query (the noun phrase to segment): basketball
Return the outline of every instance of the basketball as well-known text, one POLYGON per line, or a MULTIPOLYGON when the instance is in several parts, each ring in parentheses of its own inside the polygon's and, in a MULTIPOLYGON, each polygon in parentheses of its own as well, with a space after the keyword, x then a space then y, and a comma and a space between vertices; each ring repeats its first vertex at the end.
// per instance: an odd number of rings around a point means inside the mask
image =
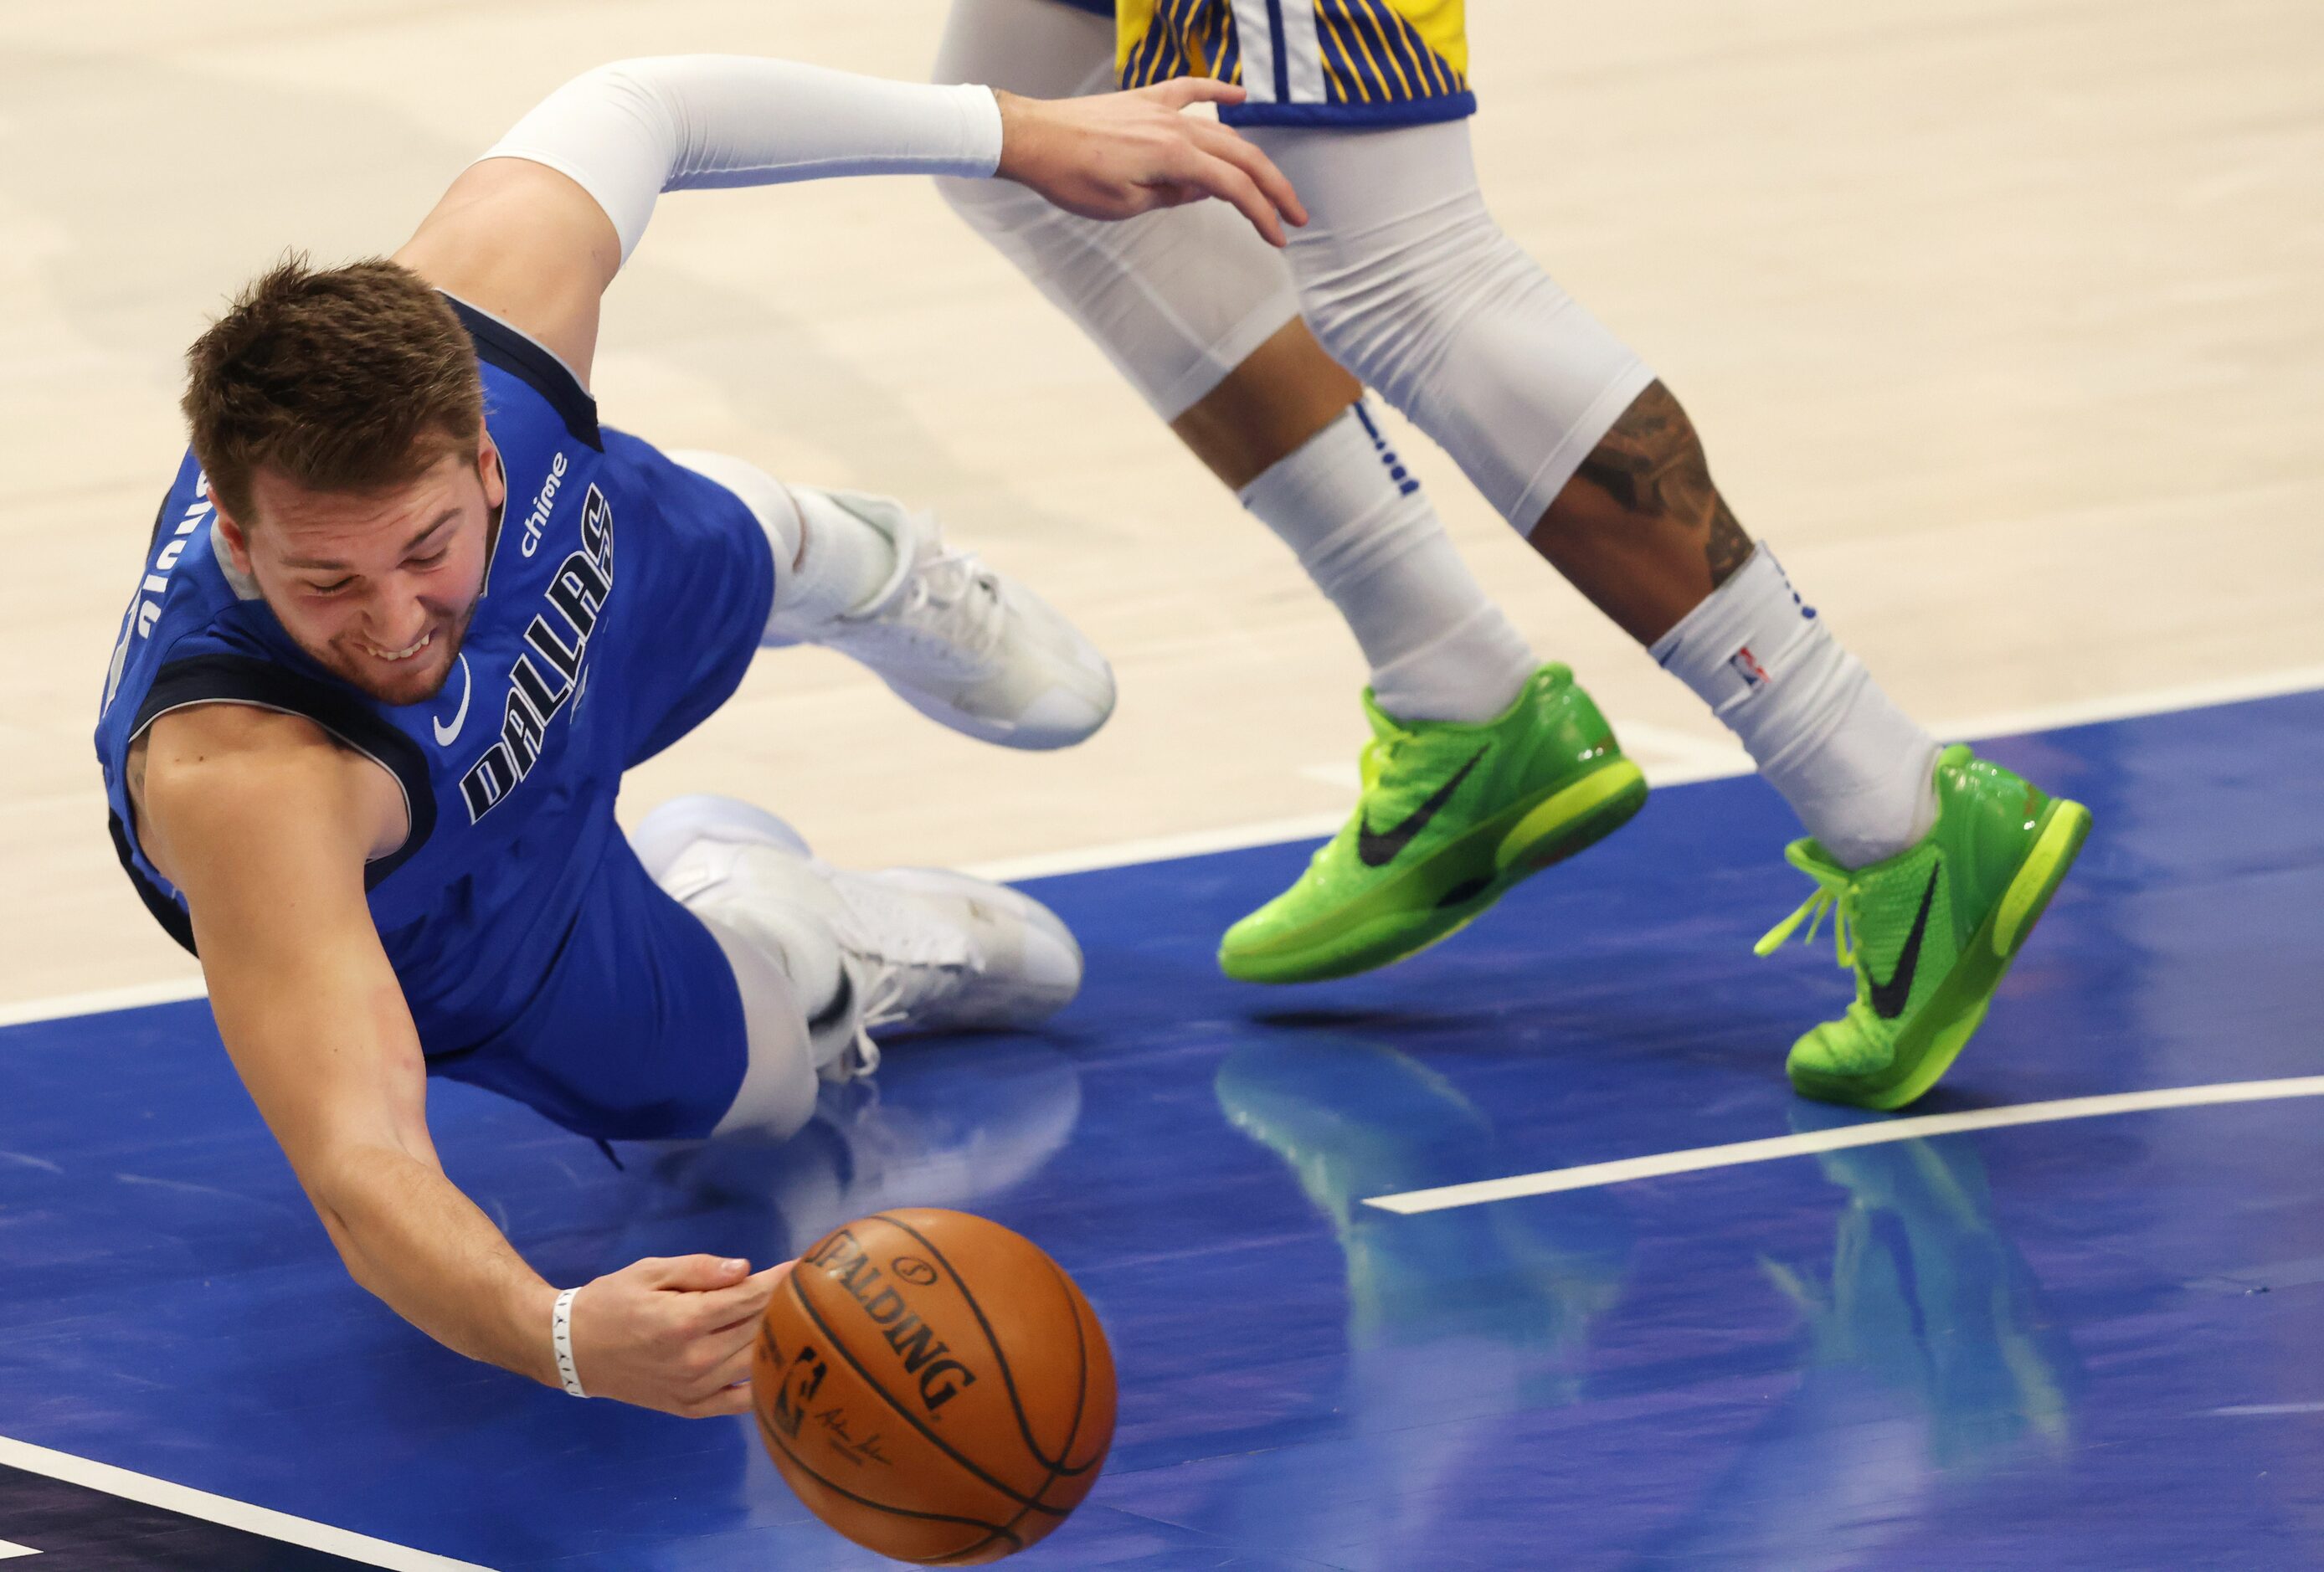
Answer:
POLYGON ((767 1308, 752 1358, 752 1385, 759 1430, 779 1472, 825 1523, 857 1543, 898 1560, 945 1567, 991 1562, 1036 1543, 1057 1528, 1093 1488, 1111 1443, 1117 1406, 1111 1348, 1094 1313, 1073 1281, 1038 1246, 1008 1228, 977 1217, 939 1209, 892 1209, 843 1226, 810 1246, 767 1308))

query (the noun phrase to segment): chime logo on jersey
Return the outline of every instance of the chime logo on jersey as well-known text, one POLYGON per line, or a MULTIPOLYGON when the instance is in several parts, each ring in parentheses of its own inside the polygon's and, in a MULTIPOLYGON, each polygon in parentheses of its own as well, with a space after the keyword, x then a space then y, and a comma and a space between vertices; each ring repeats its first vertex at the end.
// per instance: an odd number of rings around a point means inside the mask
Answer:
POLYGON ((582 678, 588 641, 612 589, 613 572, 612 521, 609 504, 594 483, 587 492, 580 524, 580 547, 557 565, 545 593, 548 609, 533 617, 523 637, 528 648, 512 668, 500 738, 461 777, 461 790, 473 824, 525 780, 540 758, 550 722, 570 703, 582 678))

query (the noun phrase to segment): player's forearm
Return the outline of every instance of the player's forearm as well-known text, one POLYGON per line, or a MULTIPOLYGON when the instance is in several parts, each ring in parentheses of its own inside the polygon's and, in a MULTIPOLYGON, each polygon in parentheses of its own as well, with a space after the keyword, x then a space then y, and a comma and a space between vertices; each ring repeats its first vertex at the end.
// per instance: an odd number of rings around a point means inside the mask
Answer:
POLYGON ((434 1165, 396 1148, 364 1145, 338 1154, 314 1176, 309 1187, 327 1226, 355 1280, 411 1323, 453 1350, 550 1384, 558 1382, 550 1336, 550 1313, 557 1292, 530 1268, 484 1214, 434 1165))
POLYGON ((984 87, 899 83, 776 60, 702 55, 631 60, 602 67, 567 83, 521 119, 484 157, 521 157, 558 170, 588 191, 613 223, 625 261, 641 234, 659 192, 681 188, 757 185, 858 174, 991 175, 1001 154, 1001 116, 993 94, 984 87))

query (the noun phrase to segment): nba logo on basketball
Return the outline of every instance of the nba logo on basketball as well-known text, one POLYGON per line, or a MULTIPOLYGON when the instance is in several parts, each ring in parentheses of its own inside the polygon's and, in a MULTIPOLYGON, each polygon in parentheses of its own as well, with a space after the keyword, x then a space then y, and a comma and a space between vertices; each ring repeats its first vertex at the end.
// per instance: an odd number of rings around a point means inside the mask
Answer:
POLYGON ((1747 690, 1757 690, 1769 680, 1769 676, 1757 660, 1748 646, 1743 646, 1730 657, 1729 664, 1745 684, 1747 690))
POLYGON ((789 1437, 797 1439, 807 1408, 827 1374, 827 1366, 813 1347, 804 1347, 795 1359, 775 1398, 773 1421, 789 1437))

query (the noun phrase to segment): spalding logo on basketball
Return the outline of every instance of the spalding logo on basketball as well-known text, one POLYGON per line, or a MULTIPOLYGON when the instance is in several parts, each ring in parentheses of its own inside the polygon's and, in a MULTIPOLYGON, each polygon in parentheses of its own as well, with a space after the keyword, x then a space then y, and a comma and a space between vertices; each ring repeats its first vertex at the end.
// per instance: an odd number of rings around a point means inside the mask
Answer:
POLYGON ((1093 1312, 1075 1285, 1038 1246, 1001 1226, 962 1212, 899 1209, 852 1222, 817 1241, 802 1257, 764 1314, 751 1375, 761 1434, 782 1475, 822 1521, 860 1544, 897 1559, 935 1566, 995 1561, 1047 1536, 1093 1487, 1112 1437, 1117 1386, 1109 1346, 1093 1312))

